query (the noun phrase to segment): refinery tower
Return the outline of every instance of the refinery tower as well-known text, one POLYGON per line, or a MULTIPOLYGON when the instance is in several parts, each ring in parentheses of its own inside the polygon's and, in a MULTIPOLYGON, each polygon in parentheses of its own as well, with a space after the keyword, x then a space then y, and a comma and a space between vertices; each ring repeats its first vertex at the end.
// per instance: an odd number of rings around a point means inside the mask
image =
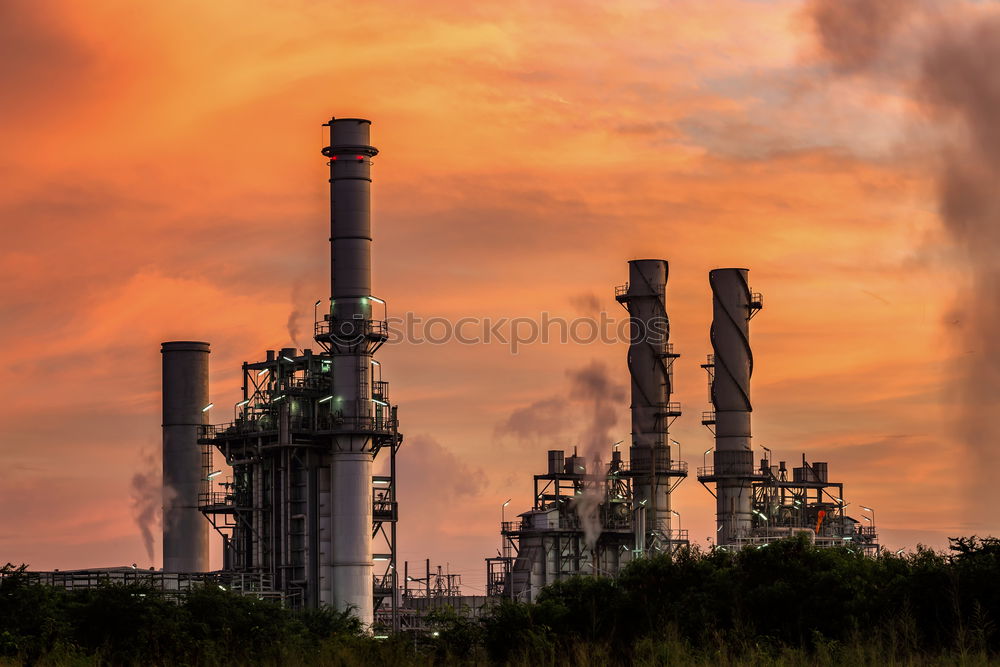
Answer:
POLYGON ((371 122, 363 119, 335 118, 328 122, 330 143, 323 151, 330 169, 331 243, 331 289, 329 305, 315 323, 315 338, 320 350, 286 348, 267 352, 264 360, 243 364, 242 399, 234 405, 232 422, 203 424, 208 398, 207 343, 164 342, 164 556, 166 569, 207 570, 207 530, 210 525, 223 536, 223 570, 280 593, 290 605, 352 608, 367 626, 377 620, 396 626, 396 506, 395 457, 402 438, 375 353, 387 339, 386 303, 371 292, 371 158, 378 153, 369 140, 371 122), (379 456, 387 457, 387 474, 373 476, 373 461, 379 456), (192 512, 201 512, 209 521, 193 522, 192 512), (231 477, 222 472, 222 461, 232 468, 231 477))

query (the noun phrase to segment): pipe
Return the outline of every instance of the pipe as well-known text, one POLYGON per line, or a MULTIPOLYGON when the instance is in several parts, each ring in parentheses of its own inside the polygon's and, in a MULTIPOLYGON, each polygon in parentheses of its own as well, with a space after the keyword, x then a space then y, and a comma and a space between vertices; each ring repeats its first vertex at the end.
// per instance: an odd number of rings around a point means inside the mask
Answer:
POLYGON ((786 534, 790 536, 805 533, 810 538, 810 544, 815 545, 816 541, 816 532, 814 529, 805 527, 770 527, 764 530, 767 535, 774 533, 781 534, 786 534))
POLYGON ((203 410, 209 403, 209 343, 192 341, 162 342, 162 458, 163 512, 163 570, 169 572, 205 572, 209 570, 209 545, 210 527, 198 508, 199 494, 209 489, 203 468, 201 447, 198 443, 199 427, 206 423, 206 414, 203 410))
POLYGON ((751 446, 751 418, 750 381, 753 363, 749 337, 749 322, 752 312, 752 302, 747 269, 725 268, 710 271, 709 278, 713 296, 713 319, 710 333, 714 356, 714 372, 710 392, 715 413, 715 437, 714 470, 717 480, 717 529, 720 544, 734 544, 737 538, 749 535, 752 524, 751 502, 753 465, 751 446))

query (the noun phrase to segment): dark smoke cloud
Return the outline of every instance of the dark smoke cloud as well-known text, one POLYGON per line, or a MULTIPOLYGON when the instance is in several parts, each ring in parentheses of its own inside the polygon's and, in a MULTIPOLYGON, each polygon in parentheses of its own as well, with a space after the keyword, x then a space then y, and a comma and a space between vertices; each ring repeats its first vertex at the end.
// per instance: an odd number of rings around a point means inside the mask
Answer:
POLYGON ((533 440, 541 438, 555 438, 564 432, 569 423, 568 402, 560 398, 551 398, 537 401, 527 406, 514 410, 506 420, 496 425, 495 430, 496 435, 511 435, 522 440, 533 440))
POLYGON ((997 6, 965 3, 935 4, 898 0, 818 0, 811 7, 820 44, 835 69, 873 74, 906 13, 917 11, 922 26, 917 47, 916 78, 901 85, 926 111, 936 130, 918 139, 931 142, 938 156, 938 206, 943 226, 967 269, 968 284, 958 293, 956 309, 965 336, 963 366, 957 392, 962 401, 958 416, 958 430, 971 457, 966 468, 970 471, 968 518, 978 529, 992 523, 1000 489, 991 478, 1000 465, 1000 261, 1000 67, 1000 12, 997 6))
POLYGON ((570 304, 582 315, 586 316, 599 314, 602 310, 601 300, 592 291, 571 296, 569 300, 570 304))
POLYGON ((91 83, 90 78, 94 64, 92 50, 74 35, 62 19, 59 8, 43 2, 0 2, 0 69, 0 118, 5 120, 64 112, 64 108, 48 104, 52 90, 59 90, 65 101, 91 83))
POLYGON ((568 386, 565 396, 543 399, 513 410, 508 417, 495 425, 495 436, 512 436, 523 445, 536 446, 540 443, 547 448, 565 448, 575 426, 583 425, 582 430, 577 430, 578 444, 586 456, 593 456, 608 451, 612 442, 611 430, 617 423, 620 409, 626 398, 625 387, 614 380, 606 365, 596 360, 585 366, 566 371, 568 386))
POLYGON ((861 71, 871 67, 876 63, 907 15, 916 8, 916 0, 814 0, 809 7, 813 19, 819 44, 823 54, 835 68, 842 72, 852 72, 861 71))

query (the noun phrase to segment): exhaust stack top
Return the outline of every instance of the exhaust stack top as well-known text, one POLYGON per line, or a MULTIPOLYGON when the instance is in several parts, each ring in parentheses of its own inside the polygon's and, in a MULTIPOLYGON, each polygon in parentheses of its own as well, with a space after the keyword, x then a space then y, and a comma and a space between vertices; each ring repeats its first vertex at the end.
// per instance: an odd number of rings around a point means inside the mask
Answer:
POLYGON ((370 319, 371 271, 371 158, 379 152, 370 143, 370 120, 354 118, 334 118, 329 121, 331 144, 323 149, 323 155, 330 159, 331 235, 331 285, 332 313, 337 320, 370 319))

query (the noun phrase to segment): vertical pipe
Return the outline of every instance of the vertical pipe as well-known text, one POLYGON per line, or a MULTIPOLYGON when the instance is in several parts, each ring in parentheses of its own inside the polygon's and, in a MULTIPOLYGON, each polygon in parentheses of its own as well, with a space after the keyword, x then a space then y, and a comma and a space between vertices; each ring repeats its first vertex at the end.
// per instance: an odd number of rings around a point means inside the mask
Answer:
POLYGON ((199 429, 207 420, 203 409, 209 404, 209 343, 192 341, 162 342, 162 408, 163 556, 163 570, 170 572, 204 572, 209 570, 209 524, 198 509, 199 494, 208 488, 202 471, 201 448, 198 443, 199 429))
POLYGON ((659 259, 629 260, 629 280, 627 292, 617 298, 627 305, 630 319, 630 344, 628 352, 628 366, 631 379, 631 416, 632 438, 630 457, 636 503, 644 503, 644 523, 649 531, 661 531, 669 540, 670 514, 670 451, 667 433, 671 386, 669 343, 669 325, 666 310, 665 293, 668 276, 668 262, 659 259))
POLYGON ((714 472, 717 479, 717 530, 721 544, 734 544, 737 538, 748 535, 752 526, 751 503, 751 480, 752 474, 750 381, 753 362, 749 339, 749 322, 752 302, 747 269, 725 268, 712 270, 709 275, 713 298, 713 319, 711 327, 711 340, 714 356, 714 373, 711 389, 712 402, 715 412, 715 433, 714 472))

